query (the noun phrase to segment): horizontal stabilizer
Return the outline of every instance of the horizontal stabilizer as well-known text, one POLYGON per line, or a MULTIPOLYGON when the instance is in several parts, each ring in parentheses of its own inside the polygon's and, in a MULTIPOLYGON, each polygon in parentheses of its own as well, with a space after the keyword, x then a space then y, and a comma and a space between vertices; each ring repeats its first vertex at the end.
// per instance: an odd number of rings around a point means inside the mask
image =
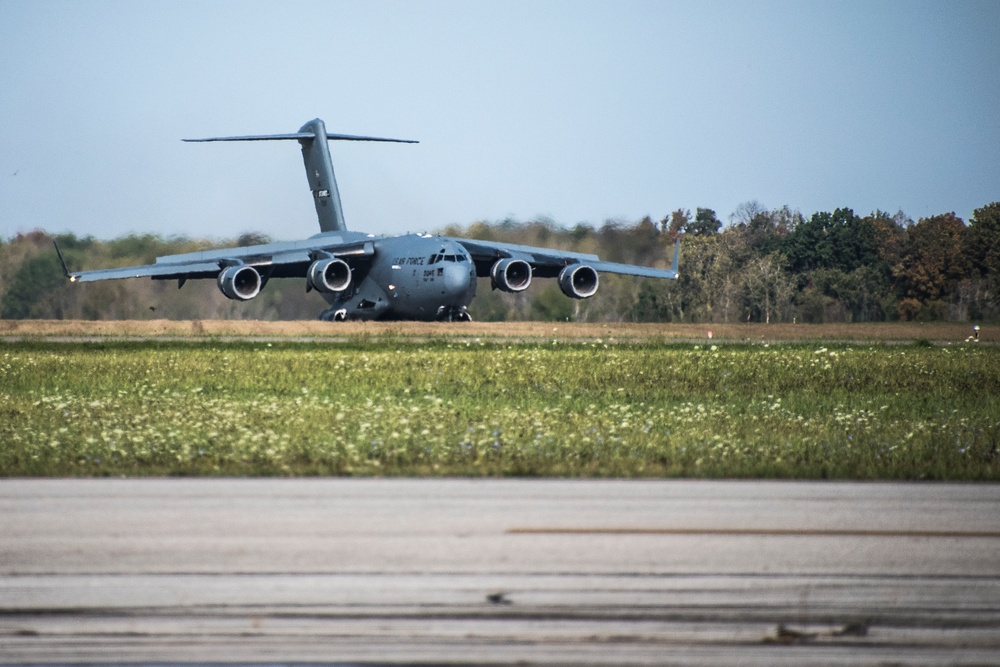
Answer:
MULTIPOLYGON (((267 135, 255 135, 190 139, 184 139, 181 141, 190 142, 246 141, 262 141, 293 140, 314 139, 316 135, 311 132, 298 132, 294 133, 267 135)), ((326 139, 331 140, 384 142, 403 143, 419 143, 418 141, 342 134, 327 134, 326 139)))

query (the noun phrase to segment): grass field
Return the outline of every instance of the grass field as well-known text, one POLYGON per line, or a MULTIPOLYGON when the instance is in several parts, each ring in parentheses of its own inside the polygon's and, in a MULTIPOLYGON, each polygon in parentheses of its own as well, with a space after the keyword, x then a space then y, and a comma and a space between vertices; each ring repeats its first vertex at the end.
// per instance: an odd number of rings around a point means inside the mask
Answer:
POLYGON ((973 344, 929 345, 919 336, 916 344, 671 342, 658 335, 626 342, 590 337, 555 338, 550 323, 546 335, 521 339, 435 337, 398 329, 349 335, 343 342, 181 340, 70 342, 0 338, 0 475, 488 475, 761 477, 804 478, 1000 480, 1000 347, 973 344))

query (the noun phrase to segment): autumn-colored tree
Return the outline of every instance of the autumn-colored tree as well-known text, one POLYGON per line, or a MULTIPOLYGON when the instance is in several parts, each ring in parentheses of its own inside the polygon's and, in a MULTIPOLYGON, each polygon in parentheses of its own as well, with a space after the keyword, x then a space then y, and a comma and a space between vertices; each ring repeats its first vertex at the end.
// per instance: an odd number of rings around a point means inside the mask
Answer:
POLYGON ((676 238, 680 235, 691 221, 691 214, 689 210, 681 209, 677 209, 661 221, 661 230, 667 242, 671 244, 675 242, 676 238))
POLYGON ((909 225, 904 222, 907 218, 900 212, 892 216, 882 211, 878 210, 863 219, 866 225, 871 227, 874 239, 875 250, 879 261, 885 266, 887 270, 898 263, 903 252, 907 227, 912 226, 912 220, 909 225))
POLYGON ((801 213, 792 210, 787 206, 771 211, 766 209, 760 202, 753 200, 739 205, 730 219, 731 227, 740 230, 750 251, 755 255, 764 256, 777 251, 785 240, 803 220, 801 213))
MULTIPOLYGON (((922 306, 920 317, 931 319, 943 319, 946 315, 946 299, 960 280, 966 276, 966 259, 962 252, 965 229, 964 222, 953 213, 949 213, 920 220, 907 230, 903 253, 900 262, 892 269, 901 283, 904 299, 917 300, 922 306)), ((903 317, 913 317, 911 300, 905 313, 903 317)))

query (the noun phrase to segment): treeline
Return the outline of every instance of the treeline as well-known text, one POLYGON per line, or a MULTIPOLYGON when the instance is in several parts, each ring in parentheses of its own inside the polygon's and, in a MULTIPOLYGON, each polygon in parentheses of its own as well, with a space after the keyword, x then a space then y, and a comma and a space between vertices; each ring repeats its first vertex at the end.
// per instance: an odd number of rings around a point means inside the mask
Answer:
MULTIPOLYGON (((535 245, 597 254, 604 260, 664 267, 670 264, 675 238, 683 238, 678 281, 645 280, 602 274, 600 292, 592 299, 581 301, 565 298, 554 281, 538 279, 526 292, 514 295, 490 289, 489 280, 481 280, 470 312, 479 320, 663 321, 684 322, 862 322, 904 320, 1000 320, 1000 201, 977 209, 967 224, 951 212, 914 221, 900 212, 893 215, 878 211, 862 218, 849 209, 814 213, 809 219, 787 207, 770 210, 754 201, 740 205, 725 226, 712 209, 678 210, 658 221, 648 218, 632 223, 610 221, 599 227, 582 224, 566 229, 549 221, 476 223, 442 229, 444 235, 535 245)), ((244 304, 227 300, 211 281, 190 281, 179 291, 175 282, 142 279, 73 285, 66 282, 49 236, 34 231, 0 243, 0 318, 108 319, 314 319, 326 305, 316 293, 306 294, 304 280, 272 280, 257 298, 244 304)), ((56 237, 72 270, 150 263, 157 256, 213 248, 207 241, 151 236, 127 236, 109 242, 63 234, 56 237)), ((268 242, 265 236, 249 234, 221 246, 268 242)))

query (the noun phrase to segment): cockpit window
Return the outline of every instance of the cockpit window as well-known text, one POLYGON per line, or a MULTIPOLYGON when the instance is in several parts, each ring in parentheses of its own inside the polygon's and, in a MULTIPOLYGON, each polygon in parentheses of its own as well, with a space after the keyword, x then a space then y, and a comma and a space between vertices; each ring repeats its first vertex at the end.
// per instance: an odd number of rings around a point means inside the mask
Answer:
POLYGON ((463 263, 469 261, 468 257, 463 254, 453 254, 435 253, 430 256, 427 263, 428 265, 432 265, 441 262, 463 263))

